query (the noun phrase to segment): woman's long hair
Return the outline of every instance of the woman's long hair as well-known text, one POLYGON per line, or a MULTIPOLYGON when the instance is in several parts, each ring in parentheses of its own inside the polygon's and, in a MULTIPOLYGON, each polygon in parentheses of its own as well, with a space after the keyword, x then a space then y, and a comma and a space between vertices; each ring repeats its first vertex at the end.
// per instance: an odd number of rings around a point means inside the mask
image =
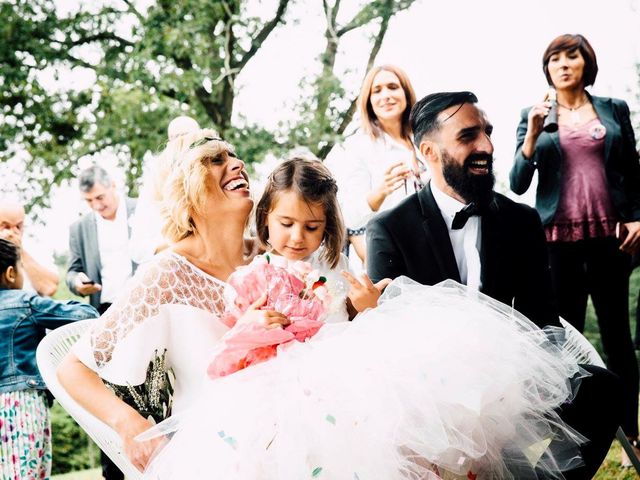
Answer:
POLYGON ((406 107, 402 115, 401 122, 401 130, 403 138, 411 142, 412 140, 412 133, 409 118, 411 109, 416 100, 415 93, 407 75, 403 70, 396 66, 387 64, 375 67, 370 70, 365 77, 361 88, 357 103, 361 116, 361 127, 364 132, 368 134, 374 139, 380 138, 383 134, 383 130, 373 110, 370 99, 373 82, 376 75, 381 71, 387 71, 396 75, 404 92, 406 101, 406 107))

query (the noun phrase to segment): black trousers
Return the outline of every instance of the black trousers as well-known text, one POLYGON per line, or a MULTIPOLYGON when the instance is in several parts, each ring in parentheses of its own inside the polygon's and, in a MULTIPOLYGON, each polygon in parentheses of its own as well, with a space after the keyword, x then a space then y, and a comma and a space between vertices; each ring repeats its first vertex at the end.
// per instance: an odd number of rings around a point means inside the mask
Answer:
POLYGON ((638 405, 639 383, 638 365, 631 335, 629 320, 629 277, 631 270, 631 257, 619 250, 619 241, 614 238, 599 238, 572 242, 557 242, 549 243, 549 254, 553 285, 558 305, 559 314, 580 331, 584 332, 587 302, 589 294, 594 306, 609 370, 618 375, 622 383, 622 412, 621 425, 626 434, 634 437, 638 435, 638 405))
MULTIPOLYGON (((566 480, 585 480, 593 478, 608 452, 617 430, 621 423, 621 408, 622 402, 620 394, 622 383, 617 375, 606 369, 589 365, 581 365, 591 376, 581 378, 573 400, 567 402, 558 409, 559 416, 570 426, 587 438, 587 442, 580 447, 583 466, 562 473, 566 480)), ((552 441, 562 444, 563 439, 559 438, 552 441)))
MULTIPOLYGON (((124 480, 124 475, 105 453, 101 451, 101 457, 100 459, 102 471, 102 475, 105 480, 124 480)), ((109 303, 103 303, 99 305, 97 310, 101 315, 112 305, 109 303)))

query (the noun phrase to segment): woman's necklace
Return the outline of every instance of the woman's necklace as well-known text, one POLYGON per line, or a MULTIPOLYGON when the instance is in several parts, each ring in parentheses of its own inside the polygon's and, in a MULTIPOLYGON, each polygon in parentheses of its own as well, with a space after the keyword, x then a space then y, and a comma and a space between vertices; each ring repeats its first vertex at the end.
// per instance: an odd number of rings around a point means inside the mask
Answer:
POLYGON ((581 120, 581 116, 579 110, 583 107, 589 102, 589 98, 587 96, 584 101, 578 106, 572 108, 564 105, 557 101, 557 105, 569 111, 571 116, 571 120, 574 125, 578 125, 581 120))

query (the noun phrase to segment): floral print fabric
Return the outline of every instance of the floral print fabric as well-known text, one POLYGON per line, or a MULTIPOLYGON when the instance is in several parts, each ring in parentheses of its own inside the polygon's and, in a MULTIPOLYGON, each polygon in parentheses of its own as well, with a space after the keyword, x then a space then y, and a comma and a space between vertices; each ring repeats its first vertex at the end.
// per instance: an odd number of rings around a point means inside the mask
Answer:
POLYGON ((51 428, 46 396, 43 391, 35 390, 21 390, 13 392, 0 393, 0 470, 2 480, 40 480, 49 479, 51 474, 52 455, 51 450, 51 428))

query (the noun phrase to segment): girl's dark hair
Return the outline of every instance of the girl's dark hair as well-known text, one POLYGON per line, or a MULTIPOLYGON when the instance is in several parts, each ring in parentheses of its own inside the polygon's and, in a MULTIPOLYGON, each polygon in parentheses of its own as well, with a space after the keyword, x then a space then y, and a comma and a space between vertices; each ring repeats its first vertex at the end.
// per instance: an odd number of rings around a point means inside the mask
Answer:
POLYGON ((551 42, 544 52, 542 61, 543 71, 550 86, 553 85, 548 69, 548 66, 551 56, 562 51, 566 51, 579 50, 585 62, 582 81, 584 87, 594 84, 598 71, 597 61, 595 52, 586 38, 580 34, 565 34, 557 37, 551 42))
POLYGON ((329 264, 331 268, 335 268, 338 264, 346 232, 337 199, 337 184, 327 167, 320 161, 295 157, 285 161, 274 170, 269 177, 263 194, 256 208, 256 226, 258 238, 264 245, 268 245, 269 234, 267 217, 273 208, 279 194, 288 191, 296 192, 306 203, 319 204, 324 208, 326 221, 323 239, 324 245, 323 259, 329 264))
POLYGON ((17 267, 18 260, 20 259, 20 252, 18 247, 13 243, 3 239, 0 239, 0 272, 5 273, 9 266, 17 267))

